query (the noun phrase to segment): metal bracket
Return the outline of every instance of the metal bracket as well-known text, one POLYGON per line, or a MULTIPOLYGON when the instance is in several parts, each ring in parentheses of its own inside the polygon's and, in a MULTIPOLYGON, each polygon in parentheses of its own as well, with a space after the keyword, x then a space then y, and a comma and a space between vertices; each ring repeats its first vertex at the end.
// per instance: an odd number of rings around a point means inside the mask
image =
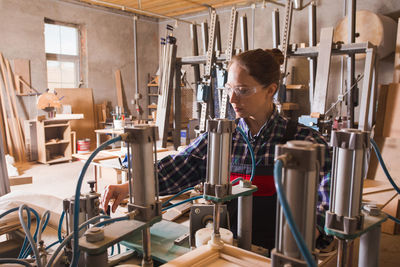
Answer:
POLYGON ((156 205, 151 205, 147 207, 142 207, 144 206, 137 205, 130 203, 128 205, 128 211, 131 212, 136 210, 139 214, 135 215, 135 220, 146 222, 149 221, 158 216, 161 216, 162 212, 161 211, 162 207, 162 203, 163 202, 159 201, 154 204, 156 205))

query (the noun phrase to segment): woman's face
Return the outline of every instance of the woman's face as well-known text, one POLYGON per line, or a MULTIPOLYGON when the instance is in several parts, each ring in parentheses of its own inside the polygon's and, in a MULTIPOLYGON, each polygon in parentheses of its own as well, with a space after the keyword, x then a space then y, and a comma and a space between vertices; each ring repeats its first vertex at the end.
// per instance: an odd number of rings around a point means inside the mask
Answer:
POLYGON ((235 62, 229 67, 228 78, 226 88, 230 88, 229 93, 230 101, 236 113, 236 117, 244 118, 255 117, 253 118, 263 117, 264 114, 269 111, 272 105, 272 97, 276 89, 276 84, 272 84, 266 87, 258 83, 253 77, 249 75, 247 71, 236 62, 235 62))

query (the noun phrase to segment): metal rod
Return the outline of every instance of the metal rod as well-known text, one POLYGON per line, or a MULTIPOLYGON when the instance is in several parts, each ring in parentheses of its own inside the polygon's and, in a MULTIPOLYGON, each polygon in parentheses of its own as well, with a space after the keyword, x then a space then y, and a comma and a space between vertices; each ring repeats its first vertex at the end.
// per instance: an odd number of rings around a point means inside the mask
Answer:
MULTIPOLYGON (((349 0, 347 6, 348 28, 348 44, 355 43, 355 33, 356 11, 356 0, 349 0)), ((349 89, 354 83, 355 79, 355 54, 350 54, 347 59, 347 84, 349 89)), ((348 117, 350 117, 349 123, 350 128, 354 128, 354 106, 355 96, 356 94, 354 89, 347 97, 347 109, 348 117)))
POLYGON ((153 266, 153 262, 151 256, 151 240, 150 229, 151 228, 147 227, 146 228, 142 230, 142 236, 143 244, 142 242, 143 248, 143 255, 142 266, 153 266))
POLYGON ((252 242, 252 215, 253 195, 247 196, 240 196, 238 199, 238 223, 237 227, 238 241, 238 247, 243 249, 250 250, 252 242))
POLYGON ((272 13, 272 32, 273 48, 278 48, 280 44, 280 33, 279 14, 279 9, 275 9, 272 13))
POLYGON ((132 185, 131 165, 130 154, 130 147, 129 143, 126 143, 127 148, 128 166, 128 176, 129 194, 129 203, 133 203, 132 185))
POLYGON ((220 203, 215 203, 214 206, 214 219, 213 223, 214 231, 214 235, 216 236, 220 235, 220 230, 219 232, 220 224, 220 203))
MULTIPOLYGON (((316 6, 315 2, 311 2, 313 3, 309 6, 309 46, 312 47, 316 46, 316 6)), ((314 58, 309 58, 309 76, 310 74, 309 83, 309 92, 310 106, 313 102, 315 86, 315 79, 317 70, 317 66, 316 61, 314 58)))
POLYGON ((134 48, 134 59, 135 63, 134 64, 135 69, 134 72, 135 86, 135 90, 136 94, 139 94, 138 77, 138 67, 137 48, 137 16, 134 16, 133 19, 133 30, 134 48))
POLYGON ((240 17, 240 22, 241 34, 241 38, 242 50, 243 52, 248 50, 248 35, 247 22, 247 18, 245 14, 244 16, 240 17))
POLYGON ((338 239, 338 255, 337 266, 340 267, 344 267, 346 266, 347 258, 347 241, 342 239, 338 239))
POLYGON ((256 5, 254 4, 251 5, 252 11, 252 29, 251 27, 252 35, 252 49, 254 49, 254 41, 255 25, 255 11, 256 5))
POLYGON ((376 227, 367 232, 360 237, 360 242, 358 266, 368 267, 379 266, 379 251, 380 241, 381 229, 381 225, 380 225, 376 227))
POLYGON ((158 170, 157 153, 157 146, 156 133, 156 129, 154 129, 153 134, 154 146, 153 144, 154 154, 154 175, 155 179, 156 195, 157 203, 159 200, 159 189, 158 174, 158 170))

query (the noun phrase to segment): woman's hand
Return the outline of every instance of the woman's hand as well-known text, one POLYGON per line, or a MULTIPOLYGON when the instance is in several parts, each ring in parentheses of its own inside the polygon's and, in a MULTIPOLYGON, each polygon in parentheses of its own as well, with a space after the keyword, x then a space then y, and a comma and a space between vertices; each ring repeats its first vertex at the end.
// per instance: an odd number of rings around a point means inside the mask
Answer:
POLYGON ((110 185, 106 186, 104 192, 103 190, 101 201, 101 205, 103 208, 106 213, 107 211, 109 202, 112 198, 114 201, 112 207, 112 212, 114 213, 119 205, 123 199, 127 197, 129 193, 129 185, 130 184, 126 183, 124 184, 110 185))

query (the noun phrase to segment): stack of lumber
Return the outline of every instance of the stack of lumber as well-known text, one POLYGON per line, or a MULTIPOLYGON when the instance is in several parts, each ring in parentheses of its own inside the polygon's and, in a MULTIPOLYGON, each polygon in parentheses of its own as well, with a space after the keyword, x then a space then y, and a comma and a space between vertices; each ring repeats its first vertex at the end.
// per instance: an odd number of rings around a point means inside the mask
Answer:
POLYGON ((24 162, 26 159, 25 143, 22 124, 21 123, 17 107, 15 77, 10 65, 9 60, 3 57, 2 53, 0 53, 0 69, 1 75, 0 82, 0 130, 3 135, 2 145, 5 147, 5 153, 7 153, 14 157, 19 162, 24 162))
MULTIPOLYGON (((396 48, 394 64, 394 70, 393 83, 386 85, 380 85, 379 91, 378 108, 376 116, 377 120, 373 137, 381 152, 383 159, 390 174, 396 184, 400 187, 400 166, 398 163, 398 154, 400 150, 400 27, 398 27, 396 48)), ((371 153, 370 163, 368 171, 367 178, 383 183, 385 183, 375 187, 375 192, 371 192, 363 197, 364 200, 375 202, 379 205, 384 206, 383 211, 395 217, 400 218, 400 196, 393 190, 385 190, 391 187, 389 184, 385 174, 382 169, 374 152, 371 153)), ((389 220, 382 225, 382 231, 387 233, 394 234, 400 230, 393 221, 389 220)))

